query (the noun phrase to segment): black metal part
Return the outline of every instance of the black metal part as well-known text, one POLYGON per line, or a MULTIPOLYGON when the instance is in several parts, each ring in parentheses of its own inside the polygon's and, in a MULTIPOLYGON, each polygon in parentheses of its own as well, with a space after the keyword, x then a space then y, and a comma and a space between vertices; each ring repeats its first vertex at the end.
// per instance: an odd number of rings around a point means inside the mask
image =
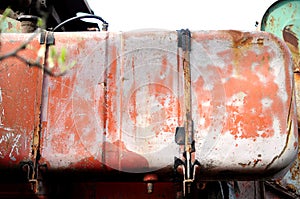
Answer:
MULTIPOLYGON (((179 145, 185 145, 185 128, 183 127, 176 127, 175 134, 175 142, 179 145)), ((191 143, 191 152, 195 152, 195 141, 190 139, 189 138, 189 143, 191 143)), ((185 152, 183 153, 184 157, 186 157, 185 152)))
POLYGON ((42 33, 41 31, 40 40, 40 44, 53 45, 55 44, 55 40, 54 33, 50 31, 43 31, 42 33))
POLYGON ((20 22, 25 21, 37 22, 38 21, 38 17, 33 15, 21 15, 17 18, 20 22))
POLYGON ((180 29, 182 30, 177 30, 178 40, 178 48, 182 48, 183 51, 191 51, 191 32, 187 29, 180 29))
POLYGON ((52 31, 54 32, 58 30, 66 24, 73 21, 86 18, 92 18, 97 19, 101 21, 103 23, 102 28, 103 31, 107 31, 108 27, 108 23, 102 18, 100 16, 92 15, 88 14, 90 15, 86 15, 73 17, 64 21, 56 26, 57 27, 54 27, 52 31))
POLYGON ((37 23, 39 18, 37 16, 31 15, 20 15, 17 19, 21 22, 22 32, 25 33, 31 33, 33 32, 38 28, 37 23))
POLYGON ((190 197, 192 194, 191 188, 195 178, 197 170, 198 169, 196 168, 201 166, 199 161, 197 160, 196 159, 189 170, 186 169, 188 164, 188 159, 184 159, 186 160, 184 161, 179 158, 175 157, 174 162, 174 169, 176 174, 178 173, 178 169, 181 165, 182 166, 183 176, 184 177, 183 182, 183 197, 186 198, 190 198, 190 197), (186 171, 188 171, 191 173, 186 173, 186 171))
POLYGON ((19 163, 20 165, 20 167, 21 171, 25 173, 26 175, 26 180, 28 180, 28 182, 31 177, 34 171, 34 163, 31 161, 23 161, 19 163))
POLYGON ((184 127, 176 127, 175 136, 175 142, 179 145, 184 145, 185 143, 185 131, 184 127))
POLYGON ((31 189, 37 194, 44 192, 43 189, 43 181, 42 177, 43 173, 45 173, 47 169, 47 164, 39 164, 39 162, 36 166, 33 161, 24 161, 20 162, 20 168, 23 173, 25 173, 27 182, 31 183, 31 189))

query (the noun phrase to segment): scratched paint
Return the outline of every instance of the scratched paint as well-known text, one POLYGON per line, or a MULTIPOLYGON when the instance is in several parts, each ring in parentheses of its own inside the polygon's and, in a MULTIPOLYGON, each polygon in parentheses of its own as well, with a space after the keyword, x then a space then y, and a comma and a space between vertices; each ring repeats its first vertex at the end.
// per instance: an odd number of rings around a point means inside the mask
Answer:
MULTIPOLYGON (((19 149, 20 145, 19 141, 21 136, 19 133, 19 135, 15 135, 15 133, 13 132, 5 134, 4 133, 1 137, 0 135, 0 146, 3 146, 4 144, 10 146, 8 147, 1 147, 0 152, 0 158, 4 158, 8 156, 10 160, 15 161, 16 161, 16 159, 15 155, 19 155, 20 154, 19 149)), ((7 128, 4 130, 12 130, 7 128)))
MULTIPOLYGON (((31 156, 31 151, 32 137, 34 130, 39 126, 39 111, 42 87, 42 71, 37 68, 30 68, 24 63, 14 58, 8 58, 0 61, 0 142, 0 160, 1 168, 17 167, 21 161, 29 160, 31 156)), ((25 41, 29 38, 30 35, 1 34, 1 45, 0 54, 3 55, 19 47, 25 41)), ((31 48, 25 49, 18 53, 28 59, 36 59, 36 50, 40 47, 36 36, 30 44, 31 48)))
MULTIPOLYGON (((76 65, 61 77, 45 77, 42 111, 42 131, 41 150, 42 160, 54 169, 72 168, 81 169, 95 168, 101 171, 102 166, 132 173, 142 173, 164 168, 173 168, 174 156, 181 157, 181 150, 174 140, 176 126, 183 126, 183 71, 181 63, 181 53, 177 48, 177 33, 160 31, 119 33, 88 33, 84 35, 77 33, 55 33, 57 51, 65 46, 69 54, 67 62, 76 61, 76 65)), ((282 41, 270 34, 260 32, 246 33, 235 31, 192 32, 191 66, 192 70, 192 99, 196 149, 195 157, 201 162, 204 171, 199 178, 219 179, 218 171, 226 171, 231 173, 231 178, 238 178, 238 172, 243 172, 245 178, 258 178, 265 175, 270 176, 288 165, 295 157, 297 149, 293 143, 297 143, 297 125, 295 121, 295 103, 292 90, 293 86, 292 64, 289 52, 282 41)))
POLYGON ((277 47, 268 45, 270 41, 267 37, 275 38, 270 35, 249 35, 238 32, 229 32, 229 34, 216 34, 213 41, 206 40, 205 36, 201 34, 197 35, 193 34, 199 44, 194 52, 205 55, 211 59, 204 59, 199 56, 192 64, 196 67, 205 69, 203 70, 198 69, 198 74, 194 74, 194 81, 199 85, 204 85, 205 88, 210 88, 201 92, 201 88, 196 89, 196 93, 200 93, 195 98, 194 102, 198 102, 198 106, 192 106, 207 111, 200 111, 201 114, 196 114, 196 109, 194 114, 201 117, 195 121, 202 121, 201 125, 204 127, 197 136, 205 140, 202 145, 197 150, 201 152, 198 158, 202 162, 207 162, 207 168, 219 165, 230 168, 234 167, 238 169, 237 165, 247 168, 268 168, 272 166, 271 161, 280 161, 280 157, 273 154, 280 154, 287 147, 295 151, 297 151, 293 144, 297 136, 297 130, 295 122, 293 125, 293 132, 289 135, 287 144, 284 142, 279 145, 278 140, 286 140, 288 125, 287 120, 290 110, 290 105, 295 103, 291 97, 292 86, 292 71, 290 67, 281 67, 287 64, 291 66, 291 63, 288 57, 282 57, 282 50, 288 53, 286 47, 280 42, 277 47), (235 46, 238 41, 247 41, 247 43, 239 47, 240 52, 236 53, 236 49, 228 48, 224 49, 219 47, 224 40, 224 46, 235 46), (215 102, 215 105, 208 107, 203 105, 208 101, 215 102), (240 156, 240 164, 236 162, 237 155, 240 151, 244 154, 240 156), (264 153, 264 145, 270 149, 274 153, 264 153), (273 102, 266 105, 261 102, 266 99, 273 102), (262 47, 257 41, 264 41, 262 47), (290 78, 291 82, 288 83, 285 78, 290 78), (223 157, 217 158, 214 162, 212 157, 223 157), (208 52, 206 46, 210 46, 208 52), (205 71, 211 70, 210 74, 205 71), (231 37, 236 39, 232 41, 231 37), (255 151, 251 151, 255 147, 255 151))

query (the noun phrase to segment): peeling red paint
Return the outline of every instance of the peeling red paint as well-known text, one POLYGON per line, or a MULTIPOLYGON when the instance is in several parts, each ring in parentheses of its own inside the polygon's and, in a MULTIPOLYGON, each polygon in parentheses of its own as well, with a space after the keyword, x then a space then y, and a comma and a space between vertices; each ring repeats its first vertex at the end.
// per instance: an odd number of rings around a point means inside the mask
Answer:
MULTIPOLYGON (((1 61, 0 68, 0 91, 1 95, 0 106, 0 155, 1 167, 10 167, 14 164, 17 164, 24 159, 29 159, 31 156, 31 148, 33 132, 38 129, 41 99, 42 87, 43 72, 37 68, 31 68, 26 64, 15 58, 10 57, 1 61)), ((1 35, 1 48, 0 54, 2 55, 12 51, 19 47, 28 37, 24 35, 12 38, 7 35, 1 35)), ((37 56, 36 50, 39 48, 39 43, 35 37, 30 44, 31 48, 26 48, 18 54, 30 60, 35 60, 37 56)))
MULTIPOLYGON (((236 136, 240 132, 239 128, 242 129, 242 134, 237 137, 244 138, 254 138, 260 136, 265 138, 268 137, 273 136, 274 132, 272 128, 273 120, 270 116, 274 113, 279 113, 286 112, 288 104, 284 104, 279 96, 274 94, 278 92, 278 85, 273 82, 275 78, 270 71, 269 61, 274 55, 268 53, 268 49, 266 47, 263 54, 257 54, 253 52, 246 52, 238 58, 230 51, 226 51, 218 54, 228 60, 238 60, 238 65, 243 66, 242 70, 234 70, 237 64, 235 63, 225 68, 229 69, 225 73, 219 72, 226 78, 227 73, 237 73, 237 78, 230 78, 224 85, 227 98, 233 97, 236 93, 241 92, 245 94, 243 101, 243 105, 241 108, 233 105, 227 105, 225 110, 228 110, 230 120, 228 120, 227 125, 231 133, 236 136), (272 99, 272 103, 269 107, 265 108, 261 102, 262 98, 267 98, 272 99), (263 83, 258 75, 259 74, 266 78, 263 83), (249 89, 249 84, 253 85, 253 89, 249 89), (265 132, 260 135, 256 132, 263 131, 265 132), (263 61, 257 64, 257 60, 263 61), (243 126, 237 126, 240 122, 243 126), (252 71, 255 70, 255 73, 252 71)), ((281 119, 280 127, 281 129, 286 129, 286 122, 281 119)), ((284 130, 280 133, 286 133, 284 130)))
MULTIPOLYGON (((41 160, 49 165, 50 169, 57 170, 72 168, 76 170, 81 168, 102 171, 109 168, 131 173, 155 172, 159 169, 166 168, 171 172, 175 157, 182 157, 182 146, 177 145, 174 139, 176 127, 183 126, 184 89, 183 84, 182 53, 176 46, 177 39, 176 32, 146 32, 142 34, 116 33, 81 34, 77 33, 63 34, 55 33, 57 52, 65 46, 68 50, 67 62, 76 61, 74 67, 61 77, 44 76, 43 102, 41 112, 41 160)), ((247 169, 247 175, 252 172, 259 173, 268 165, 267 169, 275 167, 282 169, 294 156, 296 134, 291 132, 295 124, 288 126, 287 122, 294 122, 292 90, 292 81, 288 51, 275 37, 262 33, 249 33, 218 31, 210 32, 193 32, 191 60, 192 77, 191 81, 195 147, 196 151, 191 157, 200 161, 203 169, 208 171, 201 174, 201 178, 209 175, 218 178, 217 173, 224 170, 232 172, 234 178, 236 169, 247 169), (274 64, 282 64, 278 71, 274 64), (262 156, 257 158, 258 152, 262 156)), ((8 115, 1 116, 1 119, 7 119, 8 115)), ((5 109, 2 103, 0 109, 5 109)), ((35 54, 28 54, 34 58, 35 54)), ((7 64, 14 65, 13 61, 7 64)), ((38 74, 32 77, 39 78, 38 74)))
MULTIPOLYGON (((177 126, 182 126, 183 88, 183 71, 180 67, 180 53, 175 48, 173 52, 161 50, 159 46, 134 49, 131 41, 130 33, 124 37, 106 37, 110 42, 101 41, 95 53, 102 54, 99 58, 86 49, 91 45, 88 41, 82 43, 82 50, 75 55, 81 57, 88 53, 91 59, 82 59, 72 70, 69 76, 63 77, 65 84, 53 79, 49 79, 50 91, 50 96, 48 113, 50 118, 62 117, 59 121, 47 120, 47 134, 52 140, 43 150, 50 147, 61 155, 69 158, 63 165, 73 165, 84 157, 95 157, 84 161, 99 161, 107 166, 121 171, 138 172, 150 171, 155 164, 166 166, 160 155, 166 153, 181 157, 179 148, 169 152, 165 151, 168 147, 173 147, 175 130, 177 126), (55 142, 60 139, 65 141, 60 143, 73 143, 73 147, 62 148, 55 142), (69 115, 64 116, 59 109, 52 106, 59 103, 69 115), (56 133, 50 132, 56 122, 63 127, 56 128, 56 133), (54 102, 51 94, 66 97, 66 101, 60 97, 54 102), (67 103, 68 95, 72 106, 67 103), (119 47, 119 38, 123 43, 119 47), (91 65, 89 70, 84 66, 91 65), (134 162, 140 162, 137 167, 134 162), (54 93, 56 86, 58 91, 54 93), (70 133, 76 136, 70 137, 70 133), (77 78, 71 79, 72 75, 77 78)), ((287 68, 283 68, 286 77, 275 81, 278 75, 272 62, 279 51, 286 52, 284 48, 272 46, 264 34, 245 34, 238 32, 230 32, 222 31, 211 34, 193 33, 196 42, 206 48, 207 52, 219 58, 218 62, 202 63, 192 60, 192 81, 193 103, 194 127, 196 134, 196 147, 207 145, 209 152, 222 153, 221 149, 231 144, 235 150, 255 148, 250 145, 260 145, 262 139, 274 139, 275 132, 284 138, 287 134, 287 126, 286 119, 282 119, 282 115, 288 115, 290 99, 284 101, 279 93, 278 81, 287 88, 287 96, 290 97, 290 75, 287 68), (233 44, 229 48, 227 43, 216 51, 212 49, 209 39, 213 40, 220 39, 219 44, 225 41, 233 44), (229 136, 228 131, 234 143, 228 143, 228 139, 220 141, 223 136, 229 136), (275 120, 279 125, 274 130, 275 120), (257 44, 258 39, 265 42, 257 44), (216 64, 223 63, 224 67, 216 64)), ((266 162, 267 154, 262 154, 262 158, 257 159, 257 152, 248 158, 238 157, 241 153, 233 152, 237 156, 230 162, 250 162, 251 168, 260 169, 266 162)), ((148 45, 147 34, 136 36, 132 41, 143 40, 143 47, 148 45)), ((57 158, 49 155, 49 161, 53 167, 61 165, 53 165, 57 158)), ((202 148, 197 148, 194 158, 198 159, 202 148)), ((289 63, 284 57, 283 64, 287 67, 289 63)), ((158 44, 165 41, 157 40, 158 44)))
POLYGON ((112 46, 111 53, 111 57, 112 63, 108 65, 107 72, 107 78, 106 97, 107 117, 106 115, 107 121, 107 131, 110 132, 107 136, 112 136, 111 140, 116 140, 119 135, 118 134, 117 127, 118 129, 118 124, 116 120, 117 119, 114 115, 117 110, 117 100, 116 100, 119 96, 117 92, 119 88, 120 84, 120 79, 116 78, 118 77, 117 70, 118 72, 118 68, 117 62, 118 64, 118 59, 117 50, 115 46, 112 46))

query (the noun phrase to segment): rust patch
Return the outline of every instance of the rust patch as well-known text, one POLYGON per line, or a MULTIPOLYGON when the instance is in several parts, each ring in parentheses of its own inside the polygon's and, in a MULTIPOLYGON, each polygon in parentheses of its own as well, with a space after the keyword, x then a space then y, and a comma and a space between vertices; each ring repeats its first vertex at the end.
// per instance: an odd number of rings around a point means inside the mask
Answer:
POLYGON ((257 44, 262 46, 263 44, 264 46, 264 38, 258 38, 257 40, 257 44))
POLYGON ((249 34, 251 33, 246 32, 243 32, 234 30, 230 30, 226 32, 232 37, 233 45, 232 47, 235 48, 240 48, 244 47, 243 48, 248 46, 252 43, 253 37, 249 34))
POLYGON ((237 163, 244 168, 251 165, 251 161, 247 162, 249 163, 237 163))
POLYGON ((288 25, 284 27, 283 32, 282 31, 284 41, 288 43, 297 49, 299 44, 299 39, 297 38, 297 34, 292 31, 292 29, 293 25, 288 25))
MULTIPOLYGON (((107 124, 107 131, 109 132, 108 136, 117 136, 117 130, 118 124, 115 117, 114 118, 114 114, 117 109, 117 100, 114 100, 118 97, 117 92, 118 87, 117 70, 118 64, 117 66, 118 58, 116 46, 113 46, 111 51, 112 55, 112 62, 107 71, 107 81, 106 100, 106 104, 107 110, 105 111, 107 115, 106 114, 107 124)), ((113 137, 112 140, 116 140, 116 137, 113 137)))
POLYGON ((293 30, 294 25, 292 24, 285 26, 282 32, 282 35, 283 39, 286 43, 290 50, 291 51, 294 64, 294 71, 296 72, 300 72, 300 60, 299 39, 297 35, 293 30))
POLYGON ((8 22, 8 29, 9 29, 13 28, 13 26, 11 22, 8 22))

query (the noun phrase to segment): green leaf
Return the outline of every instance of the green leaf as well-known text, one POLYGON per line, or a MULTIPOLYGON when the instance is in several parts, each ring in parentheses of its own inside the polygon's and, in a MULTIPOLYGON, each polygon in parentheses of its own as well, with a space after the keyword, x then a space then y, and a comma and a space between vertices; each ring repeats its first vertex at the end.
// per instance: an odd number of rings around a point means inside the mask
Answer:
POLYGON ((43 20, 40 18, 38 18, 37 25, 38 27, 42 28, 44 24, 43 20))
POLYGON ((54 46, 51 46, 50 49, 50 56, 52 59, 56 58, 57 55, 56 50, 54 46))
POLYGON ((6 8, 2 15, 0 19, 0 26, 4 21, 7 17, 8 17, 12 10, 8 7, 9 8, 6 8))

